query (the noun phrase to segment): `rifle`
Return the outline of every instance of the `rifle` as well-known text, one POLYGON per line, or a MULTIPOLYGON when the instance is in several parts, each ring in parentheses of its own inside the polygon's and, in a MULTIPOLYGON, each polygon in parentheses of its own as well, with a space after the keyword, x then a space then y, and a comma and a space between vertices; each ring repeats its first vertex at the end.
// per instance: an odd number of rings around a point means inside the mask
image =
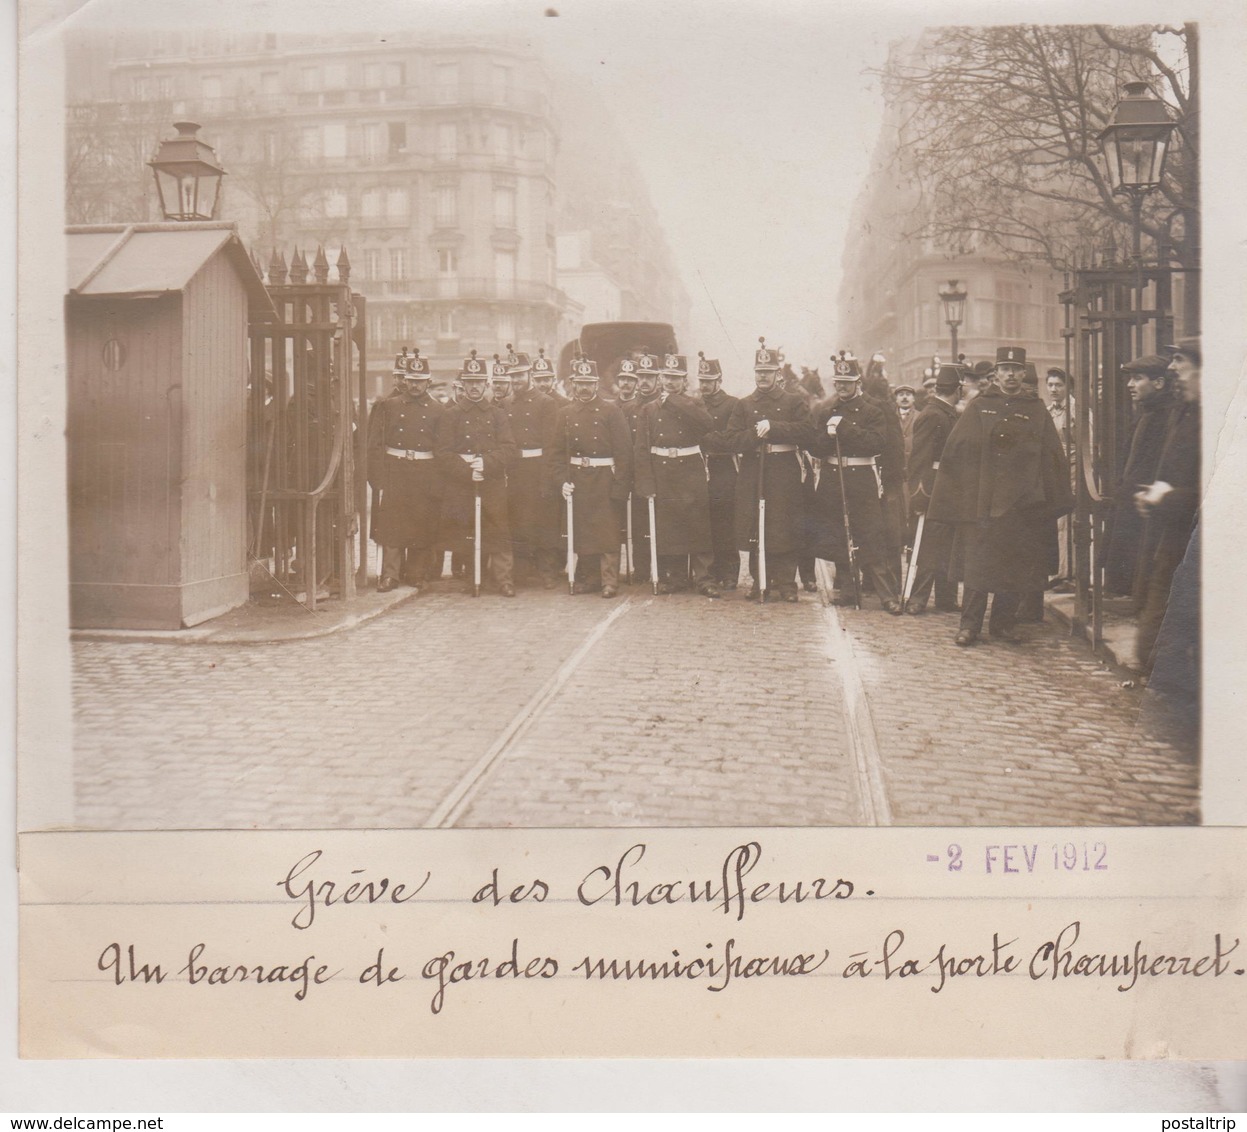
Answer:
POLYGON ((842 499, 842 507, 849 568, 853 584, 855 608, 861 610, 861 594, 856 555, 856 551, 851 532, 847 494, 845 487, 844 468, 838 426, 835 437, 837 469, 842 499))
POLYGON ((479 481, 474 481, 474 559, 473 563, 474 575, 474 586, 473 597, 479 597, 481 592, 482 574, 482 508, 481 485, 479 481))
POLYGON ((648 506, 650 533, 650 547, 651 577, 653 594, 657 595, 659 582, 658 559, 656 536, 656 511, 655 500, 654 496, 648 496, 648 506))
POLYGON ((924 528, 926 511, 922 511, 919 516, 913 545, 907 570, 902 600, 905 604, 909 602, 916 576, 920 549, 924 528))
POLYGON ((765 604, 767 589, 766 549, 765 542, 765 509, 766 505, 765 492, 765 466, 768 443, 763 437, 763 442, 759 450, 758 505, 758 576, 759 601, 765 604))

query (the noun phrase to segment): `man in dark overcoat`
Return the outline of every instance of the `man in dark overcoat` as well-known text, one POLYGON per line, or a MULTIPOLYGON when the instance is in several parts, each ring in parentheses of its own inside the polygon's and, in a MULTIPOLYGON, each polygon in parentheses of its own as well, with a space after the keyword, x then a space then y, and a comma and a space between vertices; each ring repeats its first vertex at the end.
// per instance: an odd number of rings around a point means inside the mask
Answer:
POLYGON ((781 366, 780 353, 761 340, 755 355, 755 391, 734 406, 723 436, 724 446, 741 457, 736 493, 735 526, 738 550, 748 550, 753 585, 748 600, 764 600, 769 592, 795 604, 799 599, 796 581, 797 556, 802 544, 802 467, 798 451, 808 446, 812 436, 812 416, 803 398, 781 391, 776 380, 781 366), (766 591, 760 587, 758 552, 760 495, 765 501, 765 544, 767 563, 766 591))
POLYGON ((685 356, 669 351, 662 362, 660 398, 639 410, 634 445, 634 495, 654 500, 655 532, 659 573, 658 593, 673 593, 687 588, 690 575, 697 592, 713 599, 722 595, 709 573, 713 559, 706 461, 700 443, 715 425, 712 416, 701 402, 687 393, 687 364, 685 356))
POLYGON ((532 363, 528 354, 516 351, 508 343, 506 356, 496 360, 493 384, 494 399, 507 413, 519 456, 508 472, 508 511, 513 553, 517 571, 523 569, 539 578, 545 589, 556 586, 559 569, 561 500, 551 487, 544 445, 550 433, 559 406, 552 396, 531 387, 532 363))
POLYGON ((498 592, 505 597, 515 597, 507 492, 507 474, 519 455, 506 410, 486 399, 490 367, 473 352, 464 362, 459 376, 463 386, 463 397, 444 411, 436 430, 434 448, 442 473, 444 488, 442 511, 444 540, 467 569, 469 593, 474 585, 471 566, 475 533, 475 497, 479 493, 481 500, 481 544, 482 574, 487 563, 498 592))
POLYGON ((862 394, 860 370, 854 359, 843 357, 834 360, 833 395, 814 415, 814 429, 809 451, 822 462, 816 494, 816 556, 836 563, 836 603, 846 601, 845 588, 852 585, 848 536, 856 549, 857 566, 870 578, 884 610, 897 616, 902 612, 897 577, 890 560, 881 495, 882 454, 889 442, 888 409, 862 394), (849 530, 846 538, 846 506, 849 530))
POLYGON ((427 359, 416 353, 395 359, 395 377, 401 377, 402 391, 383 398, 373 406, 368 423, 368 478, 375 497, 370 536, 382 549, 382 564, 377 589, 381 593, 392 591, 401 581, 418 588, 441 574, 434 557, 438 543, 442 487, 440 472, 434 457, 434 434, 445 407, 430 395, 431 376, 427 359))
POLYGON ((968 404, 945 445, 927 513, 929 520, 954 524, 949 577, 965 583, 957 645, 972 645, 979 639, 990 594, 994 594, 988 633, 994 638, 1017 643, 1016 616, 1021 593, 1042 588, 1046 582, 1053 519, 1072 510, 1068 468, 1059 437, 1043 402, 1022 393, 1026 350, 1016 346, 1002 346, 997 351, 994 380, 968 404))
MULTIPOLYGON (((1170 650, 1186 658, 1184 666, 1191 671, 1182 683, 1193 684, 1198 672, 1199 616, 1166 620, 1175 578, 1195 529, 1201 494, 1201 453, 1200 414, 1202 351, 1199 337, 1182 338, 1172 350, 1171 370, 1174 374, 1178 403, 1169 415, 1168 427, 1152 481, 1135 493, 1135 503, 1145 522, 1136 591, 1140 608, 1136 647, 1139 668, 1145 673, 1151 673, 1160 651, 1162 624, 1170 650)), ((1198 613, 1198 589, 1187 603, 1198 613)), ((1188 582, 1198 587, 1198 576, 1188 582)), ((1165 677, 1173 682, 1172 672, 1165 677)))
POLYGON ((739 457, 727 446, 723 434, 739 399, 722 391, 722 371, 719 359, 709 359, 699 352, 698 375, 698 391, 701 401, 714 420, 714 429, 703 438, 702 447, 707 459, 709 508, 713 558, 710 575, 719 587, 726 590, 736 590, 740 573, 740 559, 734 531, 735 501, 739 457))
MULTIPOLYGON (((927 510, 946 441, 958 419, 956 407, 960 395, 962 371, 954 365, 940 365, 932 392, 925 407, 918 413, 913 426, 913 447, 908 466, 908 500, 915 535, 919 519, 927 510)), ((913 566, 914 580, 904 612, 917 615, 924 612, 933 589, 936 611, 957 612, 958 584, 949 580, 947 572, 953 532, 952 526, 928 519, 922 522, 922 537, 913 566)), ((915 542, 911 533, 910 546, 915 542)))
POLYGON ((604 401, 599 395, 596 362, 581 357, 572 362, 573 401, 559 409, 546 447, 550 453, 550 474, 565 501, 570 499, 573 507, 574 549, 577 559, 573 593, 601 592, 603 599, 617 595, 621 527, 624 507, 633 484, 633 446, 626 419, 616 404, 604 401))
POLYGON ((1127 382, 1136 414, 1127 456, 1116 491, 1105 560, 1105 586, 1111 593, 1122 595, 1134 595, 1144 520, 1136 508, 1134 494, 1153 482, 1168 428, 1169 417, 1176 404, 1168 358, 1158 355, 1146 355, 1124 364, 1120 369, 1127 382))
MULTIPOLYGON (((641 409, 649 400, 643 402, 638 395, 642 370, 646 375, 646 384, 654 380, 660 365, 657 356, 636 352, 619 360, 614 377, 616 393, 616 403, 625 417, 634 445, 637 428, 637 417, 641 409)), ((628 539, 629 515, 631 519, 631 580, 641 585, 650 581, 650 555, 647 500, 634 490, 624 505, 620 539, 626 546, 628 539)))

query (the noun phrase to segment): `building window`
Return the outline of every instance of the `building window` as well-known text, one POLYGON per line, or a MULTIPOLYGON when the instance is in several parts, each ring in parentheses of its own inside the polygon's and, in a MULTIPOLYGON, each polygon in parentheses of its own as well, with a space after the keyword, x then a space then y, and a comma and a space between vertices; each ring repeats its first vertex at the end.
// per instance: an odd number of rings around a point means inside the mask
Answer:
POLYGON ((325 87, 331 89, 340 89, 346 87, 348 83, 348 72, 347 65, 343 63, 336 63, 325 66, 325 87))
POLYGON ((386 85, 389 87, 401 87, 405 85, 405 64, 398 62, 387 64, 385 70, 386 85))
POLYGON ((496 227, 511 229, 516 227, 516 193, 514 189, 500 187, 494 189, 494 222, 496 227))
POLYGON ((135 76, 132 80, 132 86, 133 98, 138 101, 142 101, 147 99, 149 95, 149 84, 146 76, 135 76))
POLYGON ((399 312, 396 316, 395 322, 396 328, 396 338, 401 342, 408 342, 412 336, 411 333, 411 319, 408 311, 405 309, 399 312))
POLYGON ((388 151, 391 156, 405 151, 407 144, 407 126, 405 122, 389 122, 388 127, 388 151))
POLYGON ((439 160, 445 161, 455 159, 457 152, 457 125, 453 123, 440 123, 437 128, 437 155, 439 160))
POLYGON ((380 252, 376 249, 364 249, 363 272, 366 281, 377 281, 380 276, 380 252))
POLYGON ((378 63, 366 63, 363 68, 363 82, 365 87, 370 88, 379 88, 382 84, 382 66, 378 63))
POLYGON ((321 71, 319 67, 303 67, 301 70, 301 89, 306 92, 312 92, 319 91, 322 87, 322 82, 321 71))
POLYGON ((403 280, 407 279, 406 264, 406 249, 396 248, 390 250, 389 255, 391 280, 403 280))
POLYGON ((995 284, 996 308, 996 336, 1000 339, 1009 339, 1016 340, 1025 336, 1025 318, 1026 286, 1012 281, 997 280, 995 284))
POLYGON ((214 100, 222 98, 222 84, 220 76, 204 76, 201 81, 201 89, 202 97, 207 100, 214 100))
POLYGON ((375 219, 381 216, 384 201, 382 191, 378 189, 369 189, 362 194, 361 203, 361 210, 364 217, 370 219, 375 219))
POLYGON ((495 251, 495 273, 496 293, 498 298, 513 298, 515 293, 517 262, 514 251, 505 251, 495 251))
POLYGON ((494 97, 496 101, 505 105, 510 103, 512 91, 512 81, 513 73, 510 67, 494 65, 493 73, 494 97))
POLYGON ((300 130, 299 139, 299 152, 301 157, 306 160, 313 160, 321 157, 321 134, 320 127, 304 127, 300 130))
POLYGON ((369 330, 368 331, 370 340, 374 344, 379 344, 383 339, 383 327, 382 318, 379 313, 370 313, 368 317, 369 330))
POLYGON ((344 159, 347 155, 347 135, 345 123, 328 123, 323 128, 323 157, 333 159, 344 159))
POLYGON ((496 124, 494 130, 494 144, 496 157, 502 160, 508 160, 513 156, 514 148, 512 126, 503 124, 496 124))
POLYGON ((171 76, 163 75, 155 78, 155 97, 158 99, 168 99, 172 98, 174 92, 173 87, 173 81, 171 76))
POLYGON ((386 195, 386 212, 388 216, 395 218, 402 218, 407 216, 409 205, 409 198, 406 189, 388 189, 386 195))
POLYGON ((438 328, 438 334, 439 338, 453 338, 456 336, 454 312, 447 310, 439 313, 438 328))
POLYGON ((438 297, 445 298, 456 298, 458 293, 458 265, 457 252, 452 249, 439 249, 437 253, 438 261, 438 272, 437 289, 438 297))
POLYGON ((436 209, 435 213, 437 226, 442 227, 453 226, 457 224, 457 189, 452 186, 443 186, 436 189, 436 209))
POLYGON ((376 123, 363 126, 363 151, 365 158, 375 160, 385 155, 388 142, 388 134, 385 124, 376 123))
POLYGON ((513 312, 502 312, 497 316, 496 325, 496 340, 501 343, 516 342, 516 320, 513 312))
POLYGON ((459 70, 457 64, 439 64, 436 68, 435 76, 436 88, 436 102, 443 104, 451 104, 457 102, 459 95, 459 70))
POLYGON ((329 218, 341 218, 348 216, 348 199, 346 193, 336 190, 327 190, 324 195, 324 215, 329 218))

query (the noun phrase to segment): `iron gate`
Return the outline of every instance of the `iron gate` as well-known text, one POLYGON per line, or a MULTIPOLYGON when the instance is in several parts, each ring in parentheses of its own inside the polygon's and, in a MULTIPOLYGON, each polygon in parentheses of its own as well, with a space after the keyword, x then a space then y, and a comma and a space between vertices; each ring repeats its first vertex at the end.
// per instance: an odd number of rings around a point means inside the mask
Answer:
POLYGON ((275 320, 250 326, 250 379, 248 421, 248 537, 253 586, 274 588, 315 610, 318 602, 331 595, 349 600, 366 577, 366 533, 363 529, 366 446, 362 437, 366 415, 364 298, 349 289, 350 263, 344 248, 337 259, 337 281, 329 282, 330 267, 321 248, 310 267, 296 248, 288 270, 283 255, 274 250, 265 280, 277 314, 275 320))

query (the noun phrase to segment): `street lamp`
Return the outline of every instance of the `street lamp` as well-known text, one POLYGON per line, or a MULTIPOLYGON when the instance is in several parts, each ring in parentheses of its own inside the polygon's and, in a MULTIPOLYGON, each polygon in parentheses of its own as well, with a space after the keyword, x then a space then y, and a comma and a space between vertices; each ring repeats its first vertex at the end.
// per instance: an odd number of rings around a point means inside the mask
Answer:
POLYGON ((958 353, 957 330, 963 319, 965 305, 968 293, 959 286, 959 281, 953 278, 940 287, 938 294, 943 306, 945 320, 950 329, 951 341, 951 357, 956 358, 958 353))
POLYGON ((1155 96, 1146 82, 1138 81, 1125 84, 1122 96, 1115 108, 1108 124, 1099 136, 1105 156, 1109 181, 1113 192, 1130 197, 1133 214, 1133 254, 1137 260, 1141 253, 1141 208, 1143 196, 1161 185, 1165 160, 1175 122, 1170 118, 1165 104, 1155 96))
POLYGON ((148 164, 153 170, 164 218, 171 221, 206 221, 215 219, 220 193, 221 181, 226 172, 216 163, 214 149, 196 136, 200 125, 190 122, 178 122, 173 124, 179 136, 161 142, 157 154, 148 164))

